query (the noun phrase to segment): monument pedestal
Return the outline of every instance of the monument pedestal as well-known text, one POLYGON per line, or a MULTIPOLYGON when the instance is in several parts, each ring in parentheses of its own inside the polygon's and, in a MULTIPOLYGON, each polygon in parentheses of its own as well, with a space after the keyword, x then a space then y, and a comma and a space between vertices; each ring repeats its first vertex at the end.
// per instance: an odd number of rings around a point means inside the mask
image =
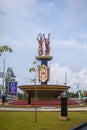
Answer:
POLYGON ((49 72, 48 61, 52 60, 53 57, 49 55, 43 55, 39 56, 36 56, 36 60, 37 60, 41 61, 41 65, 38 70, 39 74, 39 81, 41 82, 41 86, 42 84, 45 85, 46 85, 49 79, 49 72))
POLYGON ((68 120, 71 119, 67 116, 60 116, 60 120, 68 120))

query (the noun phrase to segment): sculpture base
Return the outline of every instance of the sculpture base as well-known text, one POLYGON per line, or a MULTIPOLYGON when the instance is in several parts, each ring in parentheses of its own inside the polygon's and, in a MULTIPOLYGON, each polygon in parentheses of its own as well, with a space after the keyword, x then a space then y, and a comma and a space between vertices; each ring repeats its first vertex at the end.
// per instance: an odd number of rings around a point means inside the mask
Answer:
POLYGON ((60 120, 69 120, 70 118, 66 116, 60 116, 60 120))
POLYGON ((43 58, 43 60, 46 59, 47 61, 52 60, 53 57, 49 55, 44 55, 46 56, 42 55, 41 56, 37 56, 35 57, 36 59, 41 61, 43 58))
POLYGON ((18 86, 18 88, 19 88, 27 93, 32 97, 35 97, 35 91, 37 91, 38 98, 39 97, 49 97, 58 98, 56 97, 60 96, 60 94, 64 92, 70 88, 70 86, 60 85, 21 85, 23 86, 18 86))

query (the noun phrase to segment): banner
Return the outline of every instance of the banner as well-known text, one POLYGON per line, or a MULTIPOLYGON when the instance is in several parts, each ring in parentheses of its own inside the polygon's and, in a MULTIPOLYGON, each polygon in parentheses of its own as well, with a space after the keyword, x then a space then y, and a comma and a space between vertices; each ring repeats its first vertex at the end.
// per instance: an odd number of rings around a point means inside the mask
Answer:
POLYGON ((14 95, 15 94, 16 96, 17 92, 17 81, 11 81, 9 82, 8 83, 8 91, 9 95, 14 95))
POLYGON ((39 68, 39 80, 42 82, 44 82, 48 80, 49 78, 48 73, 49 75, 48 71, 48 67, 47 66, 43 64, 43 66, 42 64, 39 68))

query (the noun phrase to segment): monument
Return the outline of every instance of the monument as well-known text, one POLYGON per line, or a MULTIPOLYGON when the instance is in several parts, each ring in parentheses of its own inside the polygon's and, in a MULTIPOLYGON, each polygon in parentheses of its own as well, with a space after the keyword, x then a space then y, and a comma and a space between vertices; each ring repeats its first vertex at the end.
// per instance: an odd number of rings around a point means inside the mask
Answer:
POLYGON ((50 35, 49 33, 47 37, 46 38, 45 34, 41 34, 41 33, 37 36, 38 48, 38 54, 35 58, 35 59, 40 61, 41 63, 41 64, 38 70, 38 80, 40 81, 40 85, 36 84, 37 85, 25 85, 19 86, 19 88, 27 93, 29 98, 28 99, 29 103, 28 101, 28 104, 31 104, 31 101, 32 97, 35 97, 35 92, 37 87, 37 96, 40 97, 50 97, 58 99, 56 98, 62 94, 60 93, 63 93, 67 91, 67 90, 71 87, 66 85, 62 85, 48 84, 48 83, 50 75, 49 71, 48 62, 52 60, 53 58, 50 54, 50 35))
POLYGON ((41 83, 41 85, 44 85, 42 84, 47 85, 47 83, 49 80, 49 72, 48 61, 52 60, 52 56, 50 56, 50 35, 49 33, 47 39, 44 34, 42 35, 43 34, 39 34, 37 38, 38 44, 39 42, 38 51, 38 56, 36 56, 36 60, 42 61, 41 62, 41 67, 40 65, 38 72, 39 70, 39 80, 41 83), (43 45, 45 45, 45 53, 43 50, 43 45))

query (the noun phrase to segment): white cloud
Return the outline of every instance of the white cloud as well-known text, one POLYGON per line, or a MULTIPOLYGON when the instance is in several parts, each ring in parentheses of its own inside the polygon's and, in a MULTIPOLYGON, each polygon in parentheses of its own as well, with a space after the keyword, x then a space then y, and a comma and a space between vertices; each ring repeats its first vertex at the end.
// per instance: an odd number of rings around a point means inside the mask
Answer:
POLYGON ((0 14, 2 22, 4 21, 5 23, 5 19, 7 21, 14 19, 14 20, 12 21, 17 22, 24 19, 24 20, 27 19, 29 20, 34 18, 35 16, 36 18, 36 14, 35 10, 37 7, 37 0, 27 0, 29 1, 21 0, 1 0, 0 3, 0 10, 1 14, 0 14))
POLYGON ((87 33, 83 32, 84 33, 80 33, 80 37, 84 40, 84 39, 87 40, 87 33))
POLYGON ((44 1, 42 2, 38 2, 38 7, 39 5, 38 11, 44 13, 49 12, 50 14, 50 10, 51 12, 54 7, 54 3, 49 1, 50 2, 44 1))
POLYGON ((66 5, 71 11, 75 11, 75 13, 79 11, 77 10, 81 11, 86 9, 86 7, 87 1, 85 0, 66 0, 66 5))
POLYGON ((74 48, 87 49, 87 43, 81 43, 75 39, 70 39, 66 40, 60 40, 62 41, 58 40, 52 40, 52 44, 53 42, 52 46, 57 47, 55 46, 60 46, 64 47, 65 46, 74 48))
MULTIPOLYGON (((36 5, 34 4, 38 1, 36 0, 28 0, 27 2, 24 0, 1 0, 0 3, 0 9, 1 9, 6 12, 10 11, 16 12, 16 11, 20 10, 21 11, 25 11, 26 9, 27 8, 25 7, 30 8, 34 5, 36 5)), ((10 13, 12 12, 8 12, 10 13)))
POLYGON ((0 44, 3 45, 4 45, 4 44, 9 46, 13 48, 14 49, 18 50, 21 49, 25 49, 23 50, 29 49, 37 45, 37 44, 34 43, 36 39, 33 40, 32 38, 26 39, 25 38, 21 39, 15 39, 11 37, 11 36, 7 34, 8 35, 0 35, 0 44))
MULTIPOLYGON (((5 18, 7 14, 7 17, 11 18, 13 18, 11 17, 16 18, 32 19, 32 21, 35 17, 37 21, 38 17, 39 18, 39 14, 40 14, 42 14, 42 15, 48 13, 46 14, 51 13, 49 12, 53 10, 51 10, 53 6, 53 3, 51 2, 47 2, 45 1, 41 2, 37 0, 27 0, 29 1, 21 0, 1 0, 0 5, 0 10, 2 13, 2 15, 5 15, 5 18)), ((42 16, 40 15, 40 17, 42 16)))
POLYGON ((66 27, 68 29, 69 28, 73 29, 77 29, 79 25, 80 28, 85 25, 86 27, 87 19, 87 9, 86 4, 87 6, 87 0, 66 0, 64 6, 64 12, 62 14, 62 21, 61 21, 64 27, 66 27))
POLYGON ((56 83, 60 84, 64 84, 65 82, 65 73, 66 71, 67 85, 70 85, 71 86, 71 90, 70 88, 71 92, 73 89, 73 91, 77 91, 77 85, 79 84, 81 90, 85 89, 83 90, 87 89, 87 80, 86 82, 87 78, 87 70, 83 70, 83 69, 78 72, 74 71, 73 71, 69 68, 65 66, 61 66, 57 63, 54 63, 50 65, 50 72, 51 76, 50 79, 50 83, 54 84, 58 84, 56 83))

